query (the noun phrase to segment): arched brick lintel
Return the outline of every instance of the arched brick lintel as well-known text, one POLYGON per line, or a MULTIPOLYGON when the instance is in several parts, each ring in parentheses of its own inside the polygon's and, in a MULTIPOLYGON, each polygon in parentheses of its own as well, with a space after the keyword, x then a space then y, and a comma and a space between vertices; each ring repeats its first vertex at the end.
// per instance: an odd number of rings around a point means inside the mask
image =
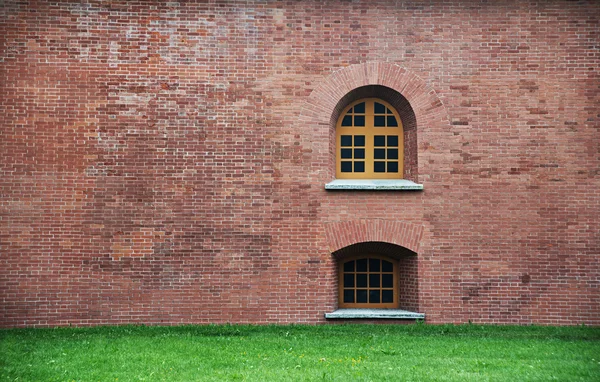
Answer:
POLYGON ((348 246, 363 242, 385 242, 398 245, 406 248, 418 254, 421 239, 423 235, 423 226, 406 222, 371 219, 367 220, 340 221, 325 223, 325 230, 330 252, 332 253, 348 246))
POLYGON ((444 122, 448 122, 448 118, 442 103, 434 89, 416 74, 395 64, 384 62, 370 62, 349 66, 338 70, 326 78, 308 97, 301 112, 300 120, 304 123, 309 123, 314 126, 329 126, 332 113, 341 98, 353 90, 362 86, 375 85, 385 86, 395 90, 408 100, 415 113, 419 125, 444 122))

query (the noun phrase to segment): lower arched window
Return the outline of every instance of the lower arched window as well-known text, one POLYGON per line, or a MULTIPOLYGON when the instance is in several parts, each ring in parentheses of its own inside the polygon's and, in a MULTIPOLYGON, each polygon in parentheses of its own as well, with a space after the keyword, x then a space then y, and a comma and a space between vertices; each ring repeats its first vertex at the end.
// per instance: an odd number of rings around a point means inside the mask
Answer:
POLYGON ((397 262, 389 258, 377 255, 367 255, 341 260, 339 266, 339 308, 398 308, 398 281, 397 262))

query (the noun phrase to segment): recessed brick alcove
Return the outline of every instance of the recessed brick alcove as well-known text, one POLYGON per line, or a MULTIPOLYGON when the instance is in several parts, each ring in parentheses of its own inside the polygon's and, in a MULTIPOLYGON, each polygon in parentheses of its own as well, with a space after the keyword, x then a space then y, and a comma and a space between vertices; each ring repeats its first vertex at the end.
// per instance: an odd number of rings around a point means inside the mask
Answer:
POLYGON ((329 223, 325 227, 331 251, 333 256, 337 262, 345 258, 362 254, 380 254, 397 260, 399 268, 399 284, 400 308, 415 312, 419 311, 419 288, 418 253, 420 242, 423 232, 423 227, 408 223, 393 222, 384 220, 364 220, 360 221, 338 222, 329 223))
POLYGON ((373 254, 382 255, 394 259, 398 261, 399 275, 398 274, 399 284, 399 301, 400 309, 413 312, 419 312, 419 292, 418 287, 419 283, 418 276, 418 257, 416 253, 404 247, 394 244, 383 242, 370 242, 361 242, 347 246, 336 251, 332 254, 338 262, 353 256, 368 254, 373 254))
POLYGON ((443 104, 433 88, 415 73, 397 65, 384 62, 369 62, 340 69, 329 76, 312 92, 303 104, 297 126, 311 126, 311 141, 316 145, 315 152, 325 154, 319 159, 329 164, 329 171, 321 172, 319 179, 330 181, 334 178, 335 124, 343 108, 350 103, 361 98, 376 97, 384 99, 397 109, 404 125, 405 143, 405 165, 404 178, 419 183, 418 157, 419 127, 433 128, 443 126, 449 126, 449 119, 443 104), (327 149, 321 146, 327 142, 327 149))

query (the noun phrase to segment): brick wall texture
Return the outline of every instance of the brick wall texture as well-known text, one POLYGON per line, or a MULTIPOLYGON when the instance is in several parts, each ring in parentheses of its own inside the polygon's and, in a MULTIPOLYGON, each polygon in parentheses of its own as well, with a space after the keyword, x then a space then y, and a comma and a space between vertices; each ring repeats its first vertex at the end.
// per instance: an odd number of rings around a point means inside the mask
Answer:
POLYGON ((6 1, 0 2, 0 327, 142 323, 147 324, 219 323, 325 323, 323 314, 337 309, 337 263, 346 255, 367 250, 399 258, 402 307, 425 313, 428 323, 600 324, 600 1, 440 1, 115 1, 6 1), (325 191, 324 185, 334 179, 335 120, 344 106, 364 94, 381 95, 406 118, 406 178, 425 185, 422 192, 325 191))

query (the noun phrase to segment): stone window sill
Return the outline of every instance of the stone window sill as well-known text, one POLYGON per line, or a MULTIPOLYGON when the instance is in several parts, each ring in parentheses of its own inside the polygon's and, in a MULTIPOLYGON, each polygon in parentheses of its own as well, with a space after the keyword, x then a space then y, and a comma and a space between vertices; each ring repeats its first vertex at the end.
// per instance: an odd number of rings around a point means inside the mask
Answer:
POLYGON ((424 319, 426 314, 397 309, 339 309, 330 313, 325 313, 325 318, 328 319, 424 319))
POLYGON ((337 179, 325 185, 325 190, 366 190, 399 191, 418 191, 423 190, 423 185, 415 183, 409 180, 401 179, 337 179))

